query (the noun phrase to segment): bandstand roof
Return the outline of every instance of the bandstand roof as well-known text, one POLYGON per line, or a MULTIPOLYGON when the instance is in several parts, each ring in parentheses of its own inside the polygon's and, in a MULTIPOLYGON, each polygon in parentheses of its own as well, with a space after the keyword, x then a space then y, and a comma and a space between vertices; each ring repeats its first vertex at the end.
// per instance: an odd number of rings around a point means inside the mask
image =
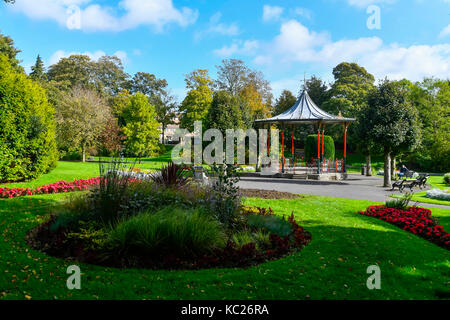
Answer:
POLYGON ((284 112, 276 116, 270 118, 255 120, 256 123, 271 123, 276 122, 286 124, 322 124, 327 123, 331 124, 342 123, 348 123, 356 120, 353 118, 347 118, 330 114, 319 108, 311 99, 306 90, 303 91, 293 106, 284 112))

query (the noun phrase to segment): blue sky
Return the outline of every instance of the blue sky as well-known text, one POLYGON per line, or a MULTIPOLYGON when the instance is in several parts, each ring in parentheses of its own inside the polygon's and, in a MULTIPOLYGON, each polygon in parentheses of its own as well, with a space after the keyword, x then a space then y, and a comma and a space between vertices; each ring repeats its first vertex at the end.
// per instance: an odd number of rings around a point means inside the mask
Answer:
POLYGON ((199 0, 195 1, 179 0, 17 0, 15 5, 0 4, 0 30, 14 39, 18 48, 22 50, 20 58, 27 69, 34 63, 37 53, 42 56, 47 66, 72 53, 86 53, 95 59, 104 54, 119 56, 123 61, 127 72, 132 74, 138 71, 149 72, 167 80, 173 93, 182 99, 184 94, 184 75, 197 68, 208 68, 212 76, 216 75, 216 66, 225 58, 241 58, 251 68, 262 71, 271 83, 275 97, 285 88, 297 92, 304 73, 308 76, 313 74, 330 81, 333 66, 343 61, 357 62, 378 78, 388 77, 392 79, 406 78, 419 81, 426 76, 450 78, 450 0, 274 0, 270 1, 248 0, 199 0), (374 11, 367 12, 369 6, 376 6, 380 13, 380 29, 368 29, 367 21, 374 11))

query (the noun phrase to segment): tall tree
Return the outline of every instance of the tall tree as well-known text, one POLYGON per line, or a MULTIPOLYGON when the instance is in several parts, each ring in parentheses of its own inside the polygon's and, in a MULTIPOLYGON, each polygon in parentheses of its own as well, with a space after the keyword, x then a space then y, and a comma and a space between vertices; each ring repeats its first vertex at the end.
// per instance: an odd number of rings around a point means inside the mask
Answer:
POLYGON ((130 81, 130 85, 131 93, 135 93, 140 92, 149 97, 155 96, 159 96, 165 93, 168 84, 165 79, 159 79, 153 74, 148 73, 144 72, 137 72, 134 76, 130 81))
POLYGON ((246 128, 246 125, 242 119, 242 115, 241 102, 239 98, 234 96, 229 92, 224 90, 216 91, 208 113, 208 128, 212 128, 219 129, 223 134, 228 129, 246 128))
POLYGON ((237 97, 246 86, 252 85, 258 92, 261 96, 263 102, 266 106, 270 106, 273 98, 269 82, 266 80, 261 72, 253 70, 247 67, 243 61, 238 59, 223 59, 221 65, 216 66, 218 70, 218 77, 215 83, 216 90, 224 90, 237 97))
POLYGON ((104 128, 107 122, 111 117, 110 109, 106 103, 96 91, 75 87, 69 93, 65 94, 63 98, 57 105, 56 115, 57 125, 57 135, 59 145, 68 149, 81 148, 83 163, 86 159, 86 149, 98 142, 100 135, 104 128))
POLYGON ((239 96, 243 104, 246 104, 248 109, 249 115, 249 125, 250 127, 255 119, 261 119, 269 117, 271 113, 270 111, 270 107, 265 104, 261 95, 257 90, 254 85, 250 83, 243 88, 240 93, 239 96))
POLYGON ((124 72, 121 60, 115 56, 104 56, 99 58, 98 61, 93 61, 88 55, 71 55, 70 57, 61 59, 55 64, 50 66, 47 73, 48 80, 53 82, 59 87, 64 90, 80 86, 84 88, 93 89, 106 96, 115 95, 123 89, 126 89, 128 85, 127 79, 129 76, 124 72))
POLYGON ((413 150, 416 146, 419 140, 418 129, 417 112, 408 99, 408 93, 402 83, 385 80, 379 84, 378 89, 370 93, 368 99, 368 105, 362 109, 360 115, 361 121, 366 127, 367 135, 374 143, 383 149, 385 159, 384 164, 384 186, 387 187, 391 185, 391 156, 394 151, 398 149, 406 149, 413 150))
MULTIPOLYGON (((330 98, 325 101, 321 107, 326 111, 336 115, 341 114, 346 117, 351 117, 358 118, 360 112, 367 104, 369 94, 377 88, 374 86, 375 77, 364 68, 355 63, 342 62, 333 69, 333 74, 335 80, 327 94, 330 98)), ((360 139, 357 133, 360 129, 356 127, 362 122, 358 121, 349 127, 348 138, 349 145, 355 145, 366 157, 366 165, 371 168, 370 159, 371 152, 367 147, 369 146, 364 139, 360 139)), ((332 135, 336 141, 343 141, 343 129, 337 126, 327 128, 328 134, 332 135)))
POLYGON ((193 126, 195 121, 202 121, 206 120, 211 103, 213 99, 213 92, 211 88, 213 82, 208 73, 208 70, 204 69, 198 69, 185 76, 185 81, 188 92, 180 106, 181 118, 180 123, 183 128, 193 131, 193 126))
POLYGON ((405 80, 408 84, 411 93, 410 98, 413 104, 419 113, 422 135, 422 142, 417 151, 410 155, 407 160, 412 166, 420 168, 422 170, 438 172, 445 172, 450 171, 450 81, 430 78, 426 78, 422 82, 418 82, 413 84, 405 80))
POLYGON ((125 142, 128 152, 132 153, 138 157, 140 162, 143 155, 151 155, 158 149, 159 129, 158 131, 159 124, 156 119, 156 114, 155 107, 149 103, 148 98, 142 93, 139 92, 130 97, 129 103, 123 111, 122 115, 125 122, 123 130, 127 140, 125 142))
POLYGON ((333 69, 333 75, 335 80, 330 89, 330 99, 324 103, 323 108, 327 111, 337 114, 340 113, 344 116, 349 117, 353 116, 367 104, 367 99, 368 95, 375 87, 374 83, 375 79, 373 75, 367 72, 367 70, 355 63, 342 62, 333 69))
POLYGON ((165 131, 168 125, 173 124, 175 119, 176 115, 177 104, 174 97, 168 93, 165 92, 160 95, 156 96, 152 99, 154 102, 157 117, 157 121, 161 124, 161 128, 162 142, 164 145, 165 141, 165 131))
POLYGON ((276 101, 273 107, 273 111, 271 112, 275 115, 278 115, 282 113, 287 110, 295 104, 297 99, 292 93, 291 91, 287 90, 283 90, 283 91, 280 96, 276 101))
POLYGON ((49 81, 54 81, 57 86, 63 89, 68 89, 81 86, 81 87, 86 88, 94 89, 95 87, 94 81, 95 77, 95 63, 86 55, 72 55, 69 57, 60 59, 57 63, 50 66, 47 73, 47 77, 49 81))
POLYGON ((34 80, 40 81, 45 79, 45 69, 44 64, 40 56, 38 54, 35 65, 31 67, 32 72, 30 74, 30 78, 34 80))
POLYGON ((245 64, 242 60, 236 59, 223 59, 221 65, 215 66, 218 70, 218 77, 215 84, 218 90, 223 90, 228 91, 232 95, 237 96, 247 82, 247 76, 250 70, 245 64))
POLYGON ((327 84, 319 78, 313 75, 310 79, 306 80, 305 87, 309 95, 314 102, 320 107, 329 99, 329 92, 327 84))
POLYGON ((122 62, 119 57, 113 56, 103 56, 98 59, 98 61, 93 63, 94 67, 93 73, 95 78, 94 79, 95 85, 98 91, 106 93, 110 95, 115 95, 121 90, 127 87, 127 79, 129 76, 124 70, 122 62))
POLYGON ((17 56, 21 51, 14 46, 14 42, 13 39, 0 33, 0 54, 2 54, 6 55, 10 63, 16 71, 20 72, 24 72, 23 68, 19 65, 21 61, 17 59, 17 56))

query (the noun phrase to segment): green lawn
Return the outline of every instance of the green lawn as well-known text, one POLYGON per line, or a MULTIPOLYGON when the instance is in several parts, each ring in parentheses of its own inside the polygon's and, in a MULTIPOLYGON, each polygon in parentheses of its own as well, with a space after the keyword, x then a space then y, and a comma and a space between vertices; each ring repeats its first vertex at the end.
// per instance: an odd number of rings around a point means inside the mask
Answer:
MULTIPOLYGON (((300 252, 288 257, 246 269, 216 269, 192 271, 182 271, 119 269, 81 264, 82 276, 82 290, 69 291, 66 287, 66 267, 75 263, 54 258, 30 249, 23 240, 27 231, 42 221, 51 207, 66 195, 44 195, 0 200, 0 285, 0 299, 24 299, 28 297, 36 299, 309 299, 435 299, 449 296, 444 294, 450 279, 450 252, 380 220, 356 214, 373 202, 313 196, 292 200, 273 200, 247 199, 245 204, 271 207, 279 214, 289 214, 293 211, 300 224, 312 233, 313 241, 300 252), (371 291, 366 288, 366 267, 377 263, 381 266, 382 289, 371 291)), ((432 209, 434 216, 439 217, 444 228, 450 229, 450 210, 432 209)))
MULTIPOLYGON (((171 155, 172 149, 175 147, 172 145, 166 145, 165 148, 166 148, 166 152, 162 154, 155 157, 145 157, 141 158, 141 162, 159 162, 163 163, 172 161, 171 160, 171 155)), ((123 159, 125 160, 123 161, 130 162, 136 162, 139 160, 135 157, 127 157, 123 159)), ((109 158, 105 157, 100 157, 97 156, 93 157, 96 161, 101 158, 105 160, 109 158)))
MULTIPOLYGON (((28 187, 33 188, 58 181, 62 180, 71 181, 78 179, 86 179, 98 176, 99 174, 99 164, 95 162, 84 162, 86 163, 79 162, 59 161, 56 168, 50 172, 33 181, 16 183, 10 183, 0 184, 0 187, 20 188, 24 188, 28 187)), ((133 166, 143 169, 156 170, 161 168, 162 164, 148 163, 143 163, 139 164, 137 163, 133 166)))

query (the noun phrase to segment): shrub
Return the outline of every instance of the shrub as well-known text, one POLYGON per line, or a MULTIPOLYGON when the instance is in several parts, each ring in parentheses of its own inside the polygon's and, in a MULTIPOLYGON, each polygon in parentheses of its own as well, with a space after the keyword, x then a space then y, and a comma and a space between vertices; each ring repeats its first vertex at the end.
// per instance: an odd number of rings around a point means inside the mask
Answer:
POLYGON ((450 185, 450 173, 446 173, 444 176, 444 178, 443 178, 445 183, 448 185, 450 185))
POLYGON ((147 212, 133 217, 120 223, 111 231, 108 243, 111 247, 113 252, 119 253, 119 255, 144 256, 148 255, 157 256, 170 254, 174 254, 178 256, 186 256, 204 254, 225 246, 225 235, 217 221, 215 221, 197 209, 187 210, 175 207, 167 207, 155 213, 147 212))
POLYGON ((162 167, 160 172, 154 173, 151 177, 153 181, 163 186, 168 187, 178 188, 178 187, 186 185, 188 183, 188 179, 185 175, 185 169, 172 162, 171 162, 166 166, 162 167))
POLYGON ((292 232, 292 228, 291 224, 287 221, 275 215, 257 215, 251 214, 247 216, 247 222, 250 227, 261 229, 266 231, 277 235, 283 237, 289 236, 292 232))
POLYGON ((263 250, 271 245, 270 238, 270 233, 266 232, 260 230, 255 232, 248 231, 244 231, 234 234, 231 239, 235 244, 238 249, 242 249, 242 247, 251 243, 255 243, 257 250, 263 250))
POLYGON ((44 90, 35 82, 27 78, 25 74, 17 73, 9 63, 6 57, 0 54, 0 182, 7 181, 17 181, 33 179, 48 171, 54 167, 58 158, 55 139, 55 131, 54 110, 47 100, 44 90))
MULTIPOLYGON (((308 162, 312 159, 317 159, 317 147, 318 143, 317 138, 318 138, 317 134, 315 135, 308 135, 305 142, 305 158, 308 162)), ((324 159, 335 159, 335 147, 333 137, 325 135, 324 140, 324 159)), ((322 149, 322 134, 321 139, 320 144, 321 142, 320 153, 322 149)))
POLYGON ((87 222, 83 221, 79 221, 79 228, 77 231, 69 232, 67 235, 67 240, 72 242, 74 244, 79 245, 88 250, 101 250, 106 244, 108 236, 107 230, 98 225, 95 221, 89 221, 87 222))
POLYGON ((409 193, 404 195, 401 198, 397 199, 388 200, 385 202, 385 206, 388 208, 393 208, 401 210, 406 210, 408 207, 410 201, 411 201, 413 193, 409 193))
POLYGON ((215 177, 212 184, 212 191, 208 203, 212 212, 215 212, 216 218, 222 223, 228 227, 232 227, 235 223, 236 218, 241 204, 241 199, 239 193, 239 189, 236 184, 239 180, 235 167, 231 165, 214 165, 212 169, 215 177))

